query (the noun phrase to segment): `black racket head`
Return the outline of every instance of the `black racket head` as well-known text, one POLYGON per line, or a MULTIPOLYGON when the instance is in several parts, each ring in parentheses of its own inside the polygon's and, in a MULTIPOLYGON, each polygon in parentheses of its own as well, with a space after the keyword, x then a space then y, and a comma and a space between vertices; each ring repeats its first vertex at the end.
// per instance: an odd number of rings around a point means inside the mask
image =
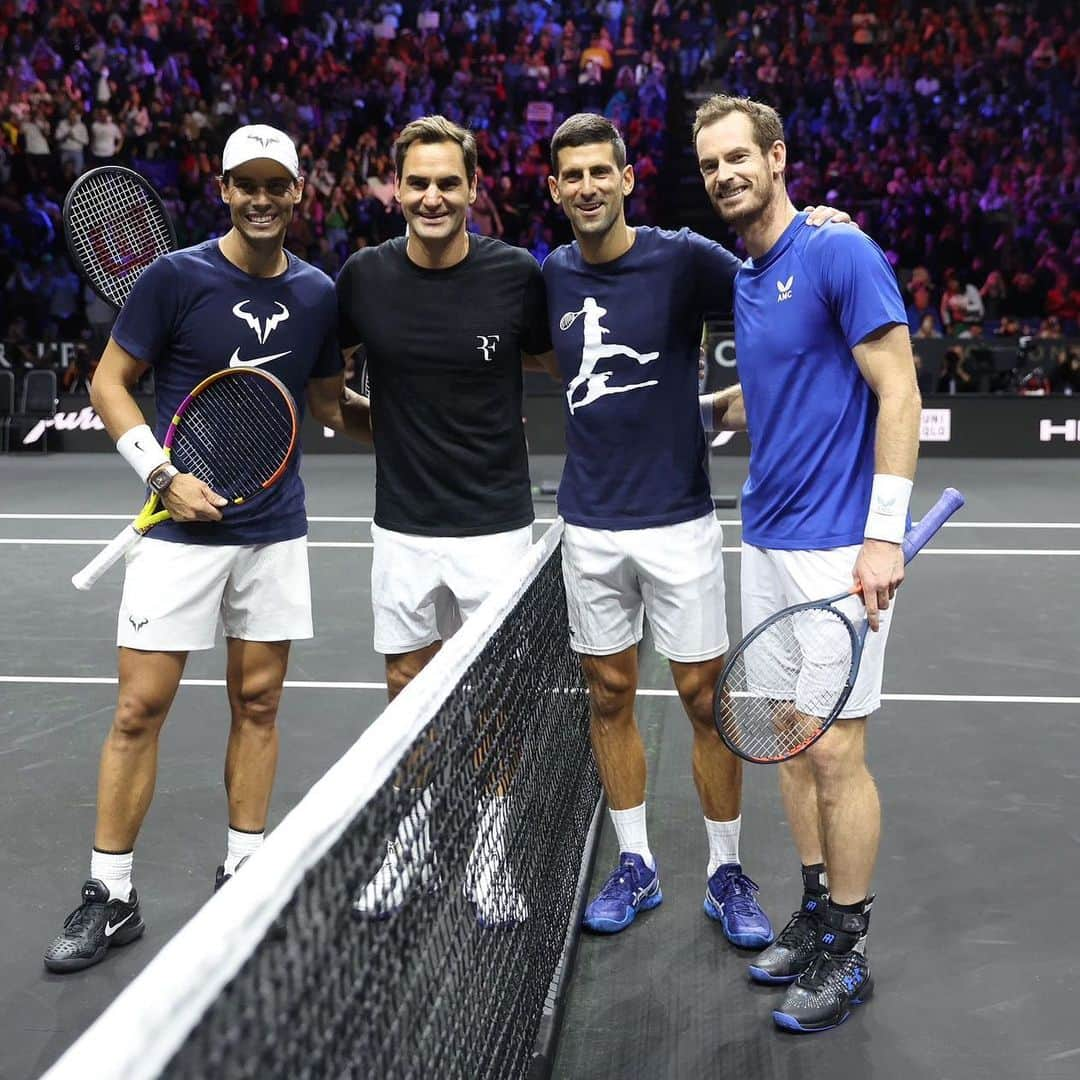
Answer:
POLYGON ((75 267, 98 296, 117 309, 122 307, 136 281, 148 265, 161 255, 177 249, 175 230, 162 201, 151 185, 138 173, 120 166, 104 166, 89 171, 78 178, 66 194, 62 214, 66 244, 75 267))
POLYGON ((212 375, 197 386, 179 406, 164 440, 172 461, 180 471, 193 474, 232 503, 244 502, 277 483, 283 476, 294 453, 298 436, 298 416, 295 404, 286 386, 274 376, 258 368, 230 368, 212 375))
POLYGON ((750 632, 731 652, 718 680, 714 698, 714 718, 718 733, 728 748, 743 759, 755 763, 775 763, 792 758, 816 742, 841 712, 851 693, 861 656, 862 636, 849 618, 830 602, 800 604, 777 613, 750 632))

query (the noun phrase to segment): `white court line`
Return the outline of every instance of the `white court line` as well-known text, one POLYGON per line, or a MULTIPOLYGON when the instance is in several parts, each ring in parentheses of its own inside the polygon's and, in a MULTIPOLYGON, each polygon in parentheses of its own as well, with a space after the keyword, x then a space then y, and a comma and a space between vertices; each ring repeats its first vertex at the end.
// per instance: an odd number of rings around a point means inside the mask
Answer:
MULTIPOLYGON (((942 548, 928 547, 919 552, 921 556, 931 555, 994 556, 1080 556, 1080 549, 1015 549, 993 548, 942 548)), ((109 538, 93 539, 17 538, 0 538, 0 545, 57 546, 85 546, 90 545, 102 547, 109 542, 109 538)), ((308 541, 308 548, 373 549, 373 542, 325 541, 308 541)), ((741 547, 727 546, 721 549, 726 554, 741 554, 741 547)))
MULTIPOLYGON (((882 700, 891 701, 993 704, 1005 703, 1026 704, 1059 704, 1080 705, 1080 697, 1052 696, 967 695, 939 694, 896 694, 882 693, 882 700)), ((0 683, 19 684, 58 684, 117 685, 117 677, 0 676, 0 683)), ((364 690, 386 690, 386 684, 379 682, 347 682, 286 680, 285 687, 299 689, 364 690)), ((218 679, 182 679, 180 685, 192 687, 225 687, 225 681, 218 679)), ((637 695, 644 697, 675 697, 678 693, 673 689, 656 689, 638 688, 637 695)))
MULTIPOLYGON (((944 529, 1067 529, 1080 530, 1080 522, 1029 522, 1007 521, 952 521, 944 524, 944 529)), ((0 513, 0 520, 79 521, 107 521, 111 520, 130 521, 134 516, 130 513, 124 514, 55 514, 33 513, 0 513)), ((330 523, 357 524, 372 523, 372 516, 308 516, 309 523, 330 523)), ((719 519, 720 525, 741 527, 741 519, 719 519)), ((550 524, 556 519, 547 517, 536 517, 535 524, 550 524)))

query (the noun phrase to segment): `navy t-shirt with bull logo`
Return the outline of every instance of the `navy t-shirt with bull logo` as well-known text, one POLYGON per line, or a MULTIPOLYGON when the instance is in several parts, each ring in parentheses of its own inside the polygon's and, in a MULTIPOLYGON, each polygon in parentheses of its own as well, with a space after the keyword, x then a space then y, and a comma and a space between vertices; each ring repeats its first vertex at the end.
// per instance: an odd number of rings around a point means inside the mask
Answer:
MULTIPOLYGON (((272 278, 255 278, 228 261, 215 239, 162 257, 149 266, 136 283, 113 328, 112 337, 125 351, 154 367, 158 440, 162 441, 177 407, 202 379, 226 367, 259 367, 278 377, 289 388, 301 416, 308 379, 333 376, 343 368, 337 340, 335 291, 329 277, 289 253, 286 272, 272 278)), ((299 473, 300 452, 298 446, 285 476, 269 491, 243 504, 224 508, 222 522, 194 523, 163 522, 150 534, 156 539, 203 544, 258 544, 295 538, 307 534, 303 485, 299 473)))

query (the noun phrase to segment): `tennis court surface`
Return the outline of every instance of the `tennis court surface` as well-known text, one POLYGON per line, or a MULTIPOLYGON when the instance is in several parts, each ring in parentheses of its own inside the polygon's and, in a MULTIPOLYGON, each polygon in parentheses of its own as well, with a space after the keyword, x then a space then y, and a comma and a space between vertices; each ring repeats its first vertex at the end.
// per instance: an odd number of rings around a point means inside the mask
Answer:
MULTIPOLYGON (((71 589, 69 577, 138 508, 126 466, 109 455, 0 458, 0 538, 5 572, 0 673, 0 797, 6 841, 0 850, 0 918, 5 929, 0 998, 0 1078, 40 1077, 194 917, 157 988, 177 988, 188 964, 200 994, 247 936, 264 943, 214 1024, 171 1065, 174 1075, 221 1076, 236 1058, 226 1039, 269 1038, 258 1017, 299 1015, 316 1031, 324 1006, 364 1049, 346 1064, 325 1047, 310 1048, 302 1021, 284 1021, 260 1054, 308 1062, 312 1076, 430 1075, 424 1061, 451 1061, 438 1075, 506 1077, 528 1067, 538 1007, 565 958, 561 920, 572 921, 596 789, 585 747, 581 688, 557 641, 558 605, 554 568, 538 558, 530 584, 507 589, 488 636, 478 627, 456 647, 466 671, 456 690, 441 679, 360 754, 340 761, 384 709, 382 660, 372 652, 369 586, 373 459, 364 456, 306 458, 317 639, 295 646, 281 712, 281 756, 270 827, 280 823, 323 775, 319 811, 333 819, 370 796, 365 822, 304 837, 299 816, 280 833, 302 868, 279 872, 262 858, 205 907, 225 845, 225 802, 220 778, 228 723, 222 679, 224 648, 193 655, 163 735, 157 794, 137 846, 136 877, 148 933, 88 971, 58 977, 43 970, 40 954, 78 900, 92 836, 97 756, 115 704, 114 624, 121 579, 118 568, 86 595, 71 589), (400 788, 433 791, 432 844, 416 844, 417 893, 388 918, 356 919, 350 902, 378 865, 371 852, 416 810, 391 798, 400 788), (471 858, 485 806, 510 793, 511 842, 504 869, 527 909, 502 922, 476 900, 471 858), (445 753, 395 755, 414 720, 445 753), (339 853, 338 872, 303 866, 316 849, 339 853), (557 717, 550 729, 526 721, 535 711, 557 717), (298 1015, 278 1007, 300 985, 298 1015)), ((885 815, 870 944, 877 994, 839 1030, 802 1039, 775 1031, 769 1018, 776 994, 746 981, 746 960, 701 912, 706 842, 690 773, 690 731, 664 663, 645 641, 638 715, 649 758, 649 835, 660 865, 666 901, 620 936, 580 938, 550 1074, 561 1078, 829 1076, 835 1078, 1072 1078, 1080 1074, 1080 1039, 1075 1020, 1080 954, 1069 913, 1080 909, 1080 678, 1080 490, 1073 461, 926 459, 920 466, 912 510, 917 517, 948 484, 963 490, 968 504, 908 571, 889 648, 883 708, 871 724, 869 752, 885 815)), ((746 768, 741 859, 777 927, 797 904, 796 863, 770 767, 746 768)), ((732 639, 737 635, 738 512, 724 510, 732 639)), ((746 462, 714 462, 714 491, 737 491, 746 462)), ((601 827, 591 890, 617 857, 612 831, 601 827)), ((533 482, 558 478, 558 459, 534 458, 533 482)), ((107 1076, 93 1049, 78 1061, 80 1075, 107 1076)), ((494 888, 496 916, 514 903, 506 883, 494 888)), ((126 1034, 160 1043, 168 1024, 126 1034)), ((189 1005, 160 1007, 173 1020, 189 1005)))

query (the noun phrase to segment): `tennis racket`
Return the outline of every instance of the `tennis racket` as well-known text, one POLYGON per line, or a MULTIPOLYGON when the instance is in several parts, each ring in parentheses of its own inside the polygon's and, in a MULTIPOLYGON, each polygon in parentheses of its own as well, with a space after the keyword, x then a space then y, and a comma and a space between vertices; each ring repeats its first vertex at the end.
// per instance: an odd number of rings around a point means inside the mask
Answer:
MULTIPOLYGON (((714 699, 714 721, 724 744, 738 756, 753 763, 776 763, 795 757, 819 739, 843 710, 855 683, 868 627, 864 605, 856 589, 829 598, 791 606, 775 614, 750 631, 732 650, 718 679, 714 699)), ((911 561, 964 502, 962 494, 948 487, 923 519, 907 533, 902 545, 905 564, 911 561)))
POLYGON ((62 213, 65 240, 74 265, 98 296, 116 309, 122 307, 135 283, 145 268, 159 256, 177 249, 176 235, 171 221, 159 196, 143 177, 129 169, 117 166, 104 166, 89 171, 77 179, 66 195, 62 213))
MULTIPOLYGON (((183 473, 191 473, 232 504, 241 504, 277 483, 284 474, 295 449, 298 430, 297 408, 286 386, 274 376, 258 368, 228 368, 202 380, 180 404, 162 444, 173 465, 183 473)), ((87 590, 151 528, 170 518, 169 510, 161 508, 160 495, 153 493, 134 520, 71 580, 77 589, 87 590)))

